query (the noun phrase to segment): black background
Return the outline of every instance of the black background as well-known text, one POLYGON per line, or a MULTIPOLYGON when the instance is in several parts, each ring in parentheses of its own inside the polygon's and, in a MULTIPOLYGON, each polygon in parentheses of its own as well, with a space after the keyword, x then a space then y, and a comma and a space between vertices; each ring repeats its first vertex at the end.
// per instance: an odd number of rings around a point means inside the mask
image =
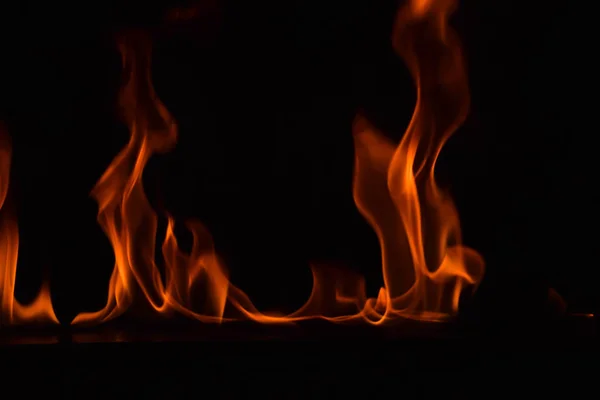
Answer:
MULTIPOLYGON (((410 118, 415 98, 413 84, 401 60, 392 51, 390 37, 397 1, 356 1, 343 4, 300 0, 288 2, 206 2, 193 21, 165 24, 163 18, 169 5, 90 3, 80 10, 58 5, 16 6, 2 14, 2 59, 0 79, 0 115, 13 137, 14 153, 11 193, 18 210, 21 239, 16 296, 25 302, 33 297, 44 275, 50 278, 54 305, 59 318, 67 321, 80 311, 102 308, 113 263, 110 246, 96 223, 96 205, 88 193, 119 150, 128 142, 128 134, 118 117, 116 99, 122 72, 113 34, 130 27, 148 30, 154 41, 153 78, 156 91, 180 125, 180 139, 174 152, 152 158, 143 177, 150 202, 183 220, 192 216, 201 219, 210 229, 236 284, 242 287, 259 307, 292 309, 302 303, 310 291, 309 260, 332 261, 365 274, 373 295, 381 283, 379 249, 375 234, 357 212, 350 192, 353 157, 351 122, 358 109, 363 109, 374 123, 398 141, 410 118)), ((557 289, 575 312, 595 309, 596 229, 594 131, 591 85, 591 25, 581 21, 585 11, 573 5, 512 1, 464 1, 452 20, 465 45, 472 95, 472 111, 467 121, 444 148, 438 171, 440 184, 451 191, 461 216, 465 243, 483 253, 487 263, 487 274, 470 309, 480 315, 547 315, 549 286, 557 289)))

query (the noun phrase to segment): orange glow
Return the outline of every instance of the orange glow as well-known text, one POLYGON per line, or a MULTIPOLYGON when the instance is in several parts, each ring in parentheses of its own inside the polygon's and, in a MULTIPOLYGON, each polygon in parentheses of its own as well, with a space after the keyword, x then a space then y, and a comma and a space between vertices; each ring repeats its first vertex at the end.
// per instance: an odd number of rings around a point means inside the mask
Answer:
POLYGON ((179 7, 169 10, 166 15, 165 20, 168 22, 172 22, 187 21, 196 19, 203 16, 209 15, 214 12, 218 5, 216 1, 212 0, 203 0, 202 2, 194 3, 186 7, 179 7))
POLYGON ((10 325, 30 323, 58 323, 52 306, 48 284, 42 286, 37 296, 31 304, 23 305, 15 299, 14 295, 17 267, 19 240, 19 234, 16 216, 8 208, 6 203, 10 181, 10 172, 12 157, 12 147, 10 138, 4 126, 0 123, 0 296, 0 325, 10 325))
POLYGON ((201 223, 194 221, 186 224, 195 239, 189 255, 179 249, 174 232, 175 221, 168 216, 168 227, 162 246, 165 269, 163 278, 154 259, 158 217, 148 202, 142 183, 143 168, 154 153, 167 151, 174 146, 177 138, 177 126, 152 87, 150 70, 151 48, 148 38, 140 33, 127 34, 119 40, 125 80, 120 96, 120 104, 130 131, 130 141, 108 168, 92 192, 99 205, 98 222, 112 243, 115 256, 115 266, 110 280, 106 306, 101 311, 79 314, 73 324, 94 324, 111 320, 133 307, 165 316, 177 313, 206 322, 218 322, 234 319, 248 319, 264 323, 283 323, 309 318, 322 318, 334 321, 362 320, 376 325, 399 317, 429 320, 439 320, 457 311, 461 291, 468 285, 475 289, 484 274, 483 259, 474 251, 462 246, 458 215, 450 197, 437 187, 434 177, 436 159, 446 141, 466 117, 469 106, 469 94, 459 39, 448 26, 448 18, 455 1, 450 0, 412 0, 400 9, 393 32, 393 47, 409 67, 416 84, 418 96, 412 119, 401 142, 397 145, 390 142, 361 115, 354 122, 355 156, 354 197, 357 207, 378 234, 382 253, 384 285, 376 298, 367 298, 363 278, 336 269, 313 266, 313 290, 304 306, 289 315, 268 315, 259 311, 244 292, 230 283, 226 269, 216 253, 210 234, 201 223))

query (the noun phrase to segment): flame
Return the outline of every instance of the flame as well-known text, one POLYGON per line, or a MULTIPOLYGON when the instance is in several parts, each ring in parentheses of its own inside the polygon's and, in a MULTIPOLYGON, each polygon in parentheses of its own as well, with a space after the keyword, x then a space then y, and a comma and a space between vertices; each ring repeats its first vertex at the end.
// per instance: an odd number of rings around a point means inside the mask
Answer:
POLYGON ((120 37, 119 43, 126 82, 120 94, 120 104, 131 135, 129 143, 114 160, 96 185, 92 193, 99 205, 98 222, 111 242, 115 257, 115 264, 109 285, 108 299, 105 307, 97 312, 80 314, 73 320, 73 324, 108 321, 120 315, 129 308, 140 295, 152 309, 160 314, 169 315, 176 310, 203 320, 217 320, 222 317, 228 281, 226 273, 221 267, 213 250, 210 236, 200 224, 187 223, 194 236, 194 249, 191 254, 183 254, 178 248, 177 241, 173 232, 174 222, 170 217, 162 249, 166 264, 165 284, 154 259, 157 230, 157 216, 146 197, 142 182, 143 169, 153 153, 167 151, 175 144, 177 137, 177 126, 164 105, 158 98, 151 83, 150 65, 151 61, 151 48, 149 40, 143 33, 137 32, 120 37), (194 313, 186 306, 191 297, 194 284, 199 277, 207 277, 209 282, 215 282, 208 288, 214 309, 214 316, 194 313))
POLYGON ((354 197, 359 210, 377 232, 383 256, 384 295, 387 303, 386 312, 414 315, 422 318, 435 319, 457 311, 460 293, 465 284, 476 285, 482 278, 484 267, 482 258, 474 251, 461 245, 461 234, 458 215, 450 197, 437 186, 434 175, 437 158, 444 144, 465 119, 469 109, 469 89, 459 39, 448 25, 448 18, 455 4, 453 0, 413 0, 399 11, 393 34, 393 46, 406 63, 417 86, 417 101, 411 121, 399 145, 395 146, 361 116, 357 117, 354 127, 355 147, 356 151, 354 197))
POLYGON ((58 323, 52 304, 48 285, 44 283, 35 299, 28 305, 21 304, 14 295, 17 267, 19 240, 19 234, 17 221, 15 215, 8 210, 7 203, 12 155, 12 147, 9 135, 4 126, 0 123, 0 297, 0 325, 9 325, 29 323, 58 323))
POLYGON ((448 26, 448 17, 454 5, 452 0, 412 0, 399 10, 393 34, 393 47, 407 64, 416 82, 418 98, 412 120, 399 146, 390 142, 361 116, 357 117, 354 126, 355 152, 354 199, 359 210, 372 226, 379 238, 382 252, 384 285, 376 298, 367 298, 363 278, 336 269, 313 265, 313 290, 304 306, 289 315, 266 314, 258 310, 244 292, 229 282, 227 270, 216 254, 210 232, 200 223, 195 221, 185 224, 195 238, 190 254, 180 250, 174 232, 175 222, 170 216, 162 248, 165 274, 163 278, 154 259, 158 218, 144 192, 142 176, 145 165, 154 153, 167 151, 174 146, 177 138, 177 125, 153 89, 150 72, 151 48, 149 38, 138 32, 122 36, 119 40, 125 78, 119 101, 131 135, 129 143, 114 160, 100 179, 92 193, 99 205, 98 221, 114 248, 115 264, 110 281, 106 306, 101 311, 79 314, 72 323, 100 323, 115 318, 134 306, 139 310, 152 310, 155 314, 168 316, 175 312, 206 322, 218 322, 233 319, 249 319, 264 323, 279 323, 311 318, 321 318, 334 321, 363 320, 373 324, 379 324, 397 317, 437 320, 457 311, 461 291, 467 285, 477 286, 483 274, 483 259, 474 251, 462 246, 458 215, 449 196, 437 187, 434 177, 435 163, 442 146, 465 118, 469 107, 469 93, 459 40, 448 26))

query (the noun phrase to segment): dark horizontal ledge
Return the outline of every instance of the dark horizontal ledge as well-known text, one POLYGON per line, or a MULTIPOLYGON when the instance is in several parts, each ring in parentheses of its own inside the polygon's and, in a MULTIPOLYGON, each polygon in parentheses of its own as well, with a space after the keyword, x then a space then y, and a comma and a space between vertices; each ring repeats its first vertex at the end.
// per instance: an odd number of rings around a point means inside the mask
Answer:
POLYGON ((594 318, 571 316, 532 328, 516 321, 501 321, 505 329, 501 332, 477 332, 471 325, 464 327, 456 322, 431 324, 407 321, 388 327, 346 326, 316 321, 287 326, 262 325, 247 323, 226 323, 222 325, 182 324, 155 325, 141 324, 111 324, 85 329, 63 327, 56 329, 2 329, 0 354, 9 371, 2 378, 19 386, 23 395, 50 394, 105 398, 115 393, 137 395, 144 393, 167 398, 179 395, 200 395, 219 392, 224 399, 252 394, 281 398, 283 393, 295 396, 324 396, 332 392, 350 398, 394 393, 405 398, 422 398, 426 394, 445 395, 486 394, 491 390, 528 390, 530 394, 556 396, 556 383, 566 385, 570 396, 576 390, 585 391, 586 372, 595 371, 599 358, 594 318), (558 373, 560 378, 554 382, 548 372, 558 373))
POLYGON ((335 323, 317 319, 284 324, 263 324, 247 321, 216 324, 184 320, 176 320, 156 323, 128 321, 112 322, 92 327, 66 326, 48 326, 38 327, 30 326, 0 327, 0 347, 5 348, 15 346, 43 345, 72 346, 95 343, 102 344, 185 343, 189 344, 224 343, 255 343, 324 342, 328 343, 351 342, 381 342, 392 343, 417 341, 433 343, 440 342, 493 342, 499 340, 515 343, 534 341, 542 343, 546 340, 558 343, 575 343, 595 340, 597 320, 591 315, 577 314, 546 320, 525 320, 506 317, 484 322, 473 319, 466 321, 456 319, 445 322, 430 322, 408 319, 400 320, 384 325, 372 325, 365 323, 335 323))

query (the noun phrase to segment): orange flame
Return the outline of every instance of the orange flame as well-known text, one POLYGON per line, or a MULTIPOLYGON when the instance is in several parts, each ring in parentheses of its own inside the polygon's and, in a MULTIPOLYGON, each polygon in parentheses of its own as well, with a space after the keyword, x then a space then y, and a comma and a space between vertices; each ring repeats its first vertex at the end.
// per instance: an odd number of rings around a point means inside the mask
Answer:
POLYGON ((0 124, 0 296, 0 325, 9 325, 29 323, 58 323, 52 304, 48 285, 44 283, 36 297, 30 305, 24 305, 15 299, 14 295, 17 267, 19 240, 18 224, 14 213, 9 212, 6 202, 8 194, 12 156, 12 147, 9 135, 4 126, 0 124))
POLYGON ((457 311, 460 293, 465 285, 477 285, 483 275, 483 260, 476 252, 462 246, 458 216, 450 198, 436 186, 434 175, 435 162, 444 143, 463 121, 468 111, 469 95, 459 40, 446 23, 454 0, 423 1, 413 0, 399 11, 393 35, 393 46, 410 68, 417 86, 418 98, 412 120, 401 143, 397 146, 391 143, 362 117, 357 117, 354 127, 356 155, 355 163, 354 196, 358 208, 375 230, 379 238, 382 252, 384 285, 377 298, 367 299, 363 279, 334 269, 313 267, 313 290, 305 305, 289 315, 268 315, 259 311, 244 292, 229 282, 227 271, 216 254, 210 233, 198 222, 186 223, 194 238, 192 250, 188 255, 179 249, 174 232, 174 221, 168 216, 168 226, 162 247, 165 267, 164 282, 154 259, 158 218, 145 196, 142 180, 144 167, 153 153, 169 150, 176 143, 177 131, 175 123, 153 89, 150 74, 150 43, 144 35, 137 33, 122 37, 119 43, 126 79, 119 99, 131 136, 129 143, 114 160, 97 184, 92 193, 99 205, 98 221, 113 245, 115 260, 106 306, 99 312, 79 314, 72 323, 101 323, 116 317, 135 305, 165 316, 175 312, 204 321, 219 321, 243 318, 265 323, 278 323, 310 318, 322 318, 335 321, 362 320, 378 324, 398 316, 435 320, 457 311))
POLYGON ((357 207, 377 232, 382 249, 385 296, 389 305, 386 311, 435 319, 448 313, 457 311, 460 293, 465 284, 477 284, 483 276, 484 266, 482 258, 474 251, 461 245, 461 235, 458 215, 450 197, 441 191, 436 184, 434 173, 437 158, 444 144, 466 117, 469 106, 469 89, 459 39, 449 27, 447 21, 455 2, 451 0, 414 0, 400 10, 394 27, 393 42, 394 48, 405 61, 417 85, 417 101, 412 119, 402 140, 398 146, 391 143, 359 115, 354 126, 355 135, 356 161, 354 195, 357 207))
POLYGON ((99 312, 79 314, 72 323, 98 322, 109 320, 118 316, 128 309, 140 293, 153 310, 165 315, 177 309, 185 313, 196 315, 183 306, 190 297, 192 288, 197 276, 208 276, 210 280, 216 282, 213 304, 217 305, 216 316, 221 318, 227 283, 227 278, 217 262, 210 247, 207 255, 202 247, 209 236, 200 225, 188 224, 196 240, 193 253, 188 256, 180 252, 173 231, 174 223, 170 218, 163 248, 166 265, 165 285, 154 258, 157 227, 157 217, 146 197, 142 183, 142 176, 145 165, 154 152, 168 151, 175 143, 177 138, 177 126, 163 104, 159 100, 151 84, 150 65, 151 54, 149 42, 143 34, 136 33, 121 37, 119 43, 126 81, 120 95, 120 104, 131 135, 130 141, 124 150, 118 155, 98 182, 92 193, 99 205, 98 221, 111 242, 115 253, 115 265, 110 281, 107 305, 99 312))

